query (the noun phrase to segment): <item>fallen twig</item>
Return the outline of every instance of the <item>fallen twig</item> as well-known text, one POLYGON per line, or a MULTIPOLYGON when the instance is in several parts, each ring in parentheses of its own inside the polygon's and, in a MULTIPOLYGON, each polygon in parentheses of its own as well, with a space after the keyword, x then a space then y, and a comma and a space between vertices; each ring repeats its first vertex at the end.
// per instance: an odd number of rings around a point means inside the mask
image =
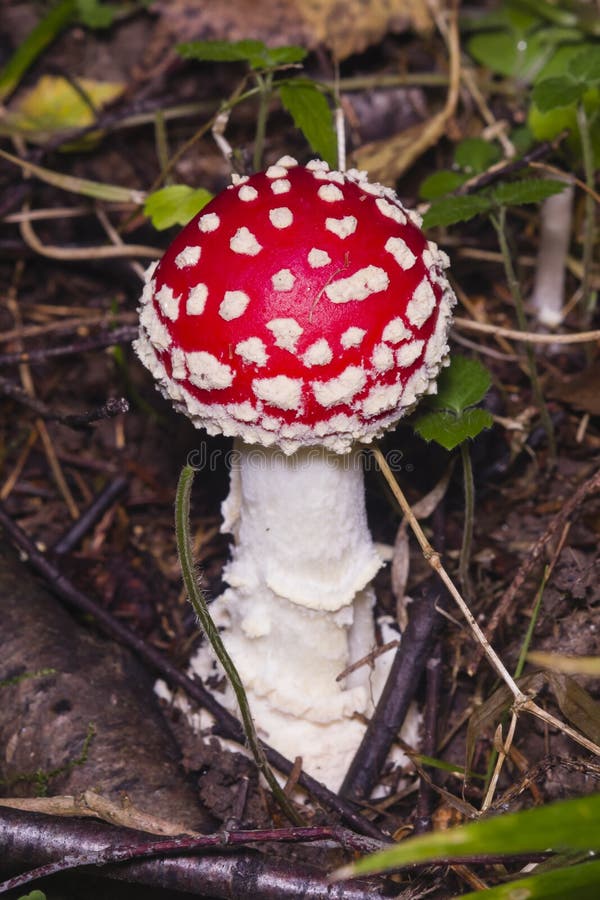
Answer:
MULTIPOLYGON (((69 579, 41 553, 25 533, 11 518, 0 503, 0 523, 16 546, 25 553, 31 566, 46 579, 51 590, 69 605, 93 617, 103 631, 129 648, 155 672, 161 675, 174 687, 179 687, 196 702, 213 715, 216 721, 215 733, 244 745, 246 738, 239 721, 221 705, 200 681, 194 680, 181 671, 159 652, 93 600, 75 587, 69 579)), ((336 812, 353 830, 379 840, 387 838, 380 830, 317 780, 302 771, 297 783, 327 808, 336 812)), ((288 775, 293 769, 293 764, 274 749, 266 745, 262 745, 269 763, 283 773, 288 775)))
MULTIPOLYGON (((200 897, 235 900, 241 896, 251 896, 253 900, 301 900, 323 898, 330 900, 372 900, 382 894, 382 881, 357 881, 342 885, 330 885, 322 871, 294 861, 290 862, 242 849, 241 842, 225 833, 206 837, 214 840, 212 852, 193 856, 185 846, 173 847, 173 841, 148 841, 146 835, 84 819, 70 820, 0 808, 0 846, 11 849, 0 858, 0 870, 37 866, 35 871, 4 882, 0 887, 0 892, 28 883, 33 879, 67 869, 70 856, 78 866, 85 856, 87 864, 102 865, 102 876, 162 888, 170 892, 181 891, 200 897), (241 847, 238 852, 218 852, 218 848, 235 844, 241 847), (169 843, 178 856, 163 856, 169 843), (162 853, 162 858, 148 858, 162 853)), ((323 829, 315 840, 335 841, 336 830, 339 838, 365 850, 369 844, 356 843, 343 829, 323 829)), ((276 829, 263 832, 270 840, 276 829)), ((290 840, 299 840, 290 833, 290 840)))

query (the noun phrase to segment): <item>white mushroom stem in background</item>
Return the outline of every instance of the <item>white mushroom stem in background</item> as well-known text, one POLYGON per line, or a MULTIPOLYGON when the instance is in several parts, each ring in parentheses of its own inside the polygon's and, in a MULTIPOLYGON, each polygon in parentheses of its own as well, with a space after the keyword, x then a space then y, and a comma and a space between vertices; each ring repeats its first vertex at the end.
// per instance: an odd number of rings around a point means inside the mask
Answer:
MULTIPOLYGON (((334 789, 338 788, 363 734, 364 725, 353 717, 354 713, 369 716, 382 689, 393 654, 381 656, 374 669, 365 664, 341 682, 335 678, 352 663, 370 653, 376 645, 372 611, 374 596, 369 583, 382 564, 370 536, 366 518, 362 462, 358 451, 343 456, 318 448, 306 448, 286 456, 281 450, 238 442, 228 499, 224 502, 224 530, 234 533, 233 555, 224 572, 229 589, 211 605, 211 614, 223 630, 222 637, 241 676, 260 735, 291 760, 301 753, 305 770, 334 789)), ((192 669, 206 678, 212 664, 211 652, 203 647, 192 661, 192 669)), ((234 711, 235 700, 229 692, 224 701, 234 711)))
POLYGON ((571 234, 571 229, 574 189, 572 185, 566 184, 564 190, 547 198, 541 206, 541 229, 534 287, 531 299, 531 307, 535 310, 539 323, 549 327, 555 327, 562 322, 563 315, 566 263, 571 234))

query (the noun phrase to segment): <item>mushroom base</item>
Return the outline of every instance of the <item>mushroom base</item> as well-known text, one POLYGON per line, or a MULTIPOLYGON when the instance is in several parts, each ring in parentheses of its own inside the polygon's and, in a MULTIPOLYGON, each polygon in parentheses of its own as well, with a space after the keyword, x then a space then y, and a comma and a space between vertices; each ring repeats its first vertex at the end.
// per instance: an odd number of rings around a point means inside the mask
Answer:
MULTIPOLYGON (((304 769, 334 790, 338 788, 364 733, 364 726, 354 715, 369 716, 381 692, 393 654, 380 655, 373 666, 366 664, 338 680, 343 671, 372 651, 376 645, 373 615, 374 595, 369 583, 381 564, 368 529, 364 498, 364 479, 360 452, 340 456, 319 448, 307 448, 289 456, 275 449, 238 445, 232 470, 230 493, 223 506, 224 530, 234 533, 232 557, 223 574, 230 587, 211 604, 211 613, 242 679, 260 736, 290 759, 302 755, 304 769)), ((205 678, 217 670, 211 648, 203 645, 190 663, 193 671, 205 678)), ((228 686, 222 702, 237 713, 235 698, 228 686)))

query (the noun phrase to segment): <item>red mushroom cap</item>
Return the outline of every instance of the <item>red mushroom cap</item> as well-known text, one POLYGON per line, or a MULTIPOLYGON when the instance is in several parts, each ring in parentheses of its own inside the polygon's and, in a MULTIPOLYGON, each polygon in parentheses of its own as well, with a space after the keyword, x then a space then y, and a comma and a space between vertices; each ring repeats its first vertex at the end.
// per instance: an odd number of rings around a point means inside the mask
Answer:
POLYGON ((354 441, 371 441, 412 408, 420 395, 435 390, 435 379, 448 354, 447 335, 455 297, 443 273, 449 259, 421 233, 419 216, 405 209, 391 189, 368 182, 364 173, 330 171, 325 163, 316 160, 304 167, 286 156, 265 172, 241 179, 213 199, 176 237, 158 264, 149 268, 142 300, 140 337, 136 343, 137 354, 157 379, 162 392, 199 427, 267 445, 276 443, 289 453, 303 445, 322 444, 338 453, 348 451, 354 441))

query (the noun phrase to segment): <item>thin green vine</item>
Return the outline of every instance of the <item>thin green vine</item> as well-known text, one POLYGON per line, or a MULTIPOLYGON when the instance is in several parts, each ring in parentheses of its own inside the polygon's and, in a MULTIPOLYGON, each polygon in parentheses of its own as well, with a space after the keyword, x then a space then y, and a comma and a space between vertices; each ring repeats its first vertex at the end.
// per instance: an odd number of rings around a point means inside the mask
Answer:
POLYGON ((175 506, 175 518, 177 549, 185 587, 197 617, 234 691, 239 707, 243 726, 250 750, 258 768, 265 778, 278 804, 286 816, 296 825, 302 825, 303 821, 279 784, 266 758, 255 728, 244 687, 236 668, 224 645, 221 636, 210 615, 206 598, 197 581, 193 558, 189 521, 190 499, 194 475, 193 466, 185 465, 182 470, 177 487, 175 506))

